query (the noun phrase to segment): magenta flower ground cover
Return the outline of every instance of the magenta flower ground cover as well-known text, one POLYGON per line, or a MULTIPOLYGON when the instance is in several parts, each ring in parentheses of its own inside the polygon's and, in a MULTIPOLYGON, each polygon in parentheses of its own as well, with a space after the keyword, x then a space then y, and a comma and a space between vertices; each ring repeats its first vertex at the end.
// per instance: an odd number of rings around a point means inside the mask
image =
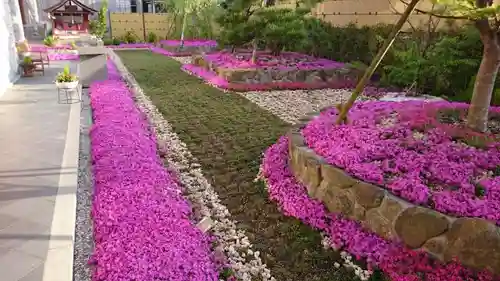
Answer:
POLYGON ((296 69, 307 70, 340 68, 346 65, 343 63, 337 62, 326 59, 320 59, 304 54, 289 52, 284 52, 277 56, 272 55, 267 52, 259 52, 257 56, 257 60, 254 65, 251 61, 252 52, 237 52, 233 53, 228 51, 224 51, 205 55, 205 60, 218 67, 223 68, 239 69, 244 68, 248 69, 263 68, 275 68, 285 70, 289 69, 291 70, 296 69))
POLYGON ((112 281, 201 280, 218 280, 218 267, 211 249, 211 239, 194 226, 190 220, 191 214, 191 207, 181 195, 181 188, 176 180, 175 175, 165 170, 158 155, 155 138, 141 112, 136 108, 130 92, 125 83, 120 78, 114 66, 109 64, 109 80, 100 82, 96 82, 91 85, 90 92, 94 123, 90 133, 94 183, 92 214, 94 229, 95 248, 91 261, 94 266, 93 281, 112 281))
POLYGON ((444 264, 432 259, 424 252, 410 250, 395 242, 387 241, 373 233, 365 231, 357 222, 347 219, 340 215, 328 212, 321 202, 310 198, 307 193, 306 188, 295 179, 288 165, 288 137, 282 137, 278 142, 266 150, 261 167, 262 176, 266 181, 270 199, 276 202, 284 214, 296 218, 313 227, 326 233, 336 248, 345 250, 353 255, 358 259, 366 259, 369 265, 378 267, 393 281, 462 281, 467 280, 474 281, 499 281, 488 272, 474 272, 456 262, 444 264))
POLYGON ((116 49, 132 48, 133 49, 148 49, 152 47, 153 45, 149 43, 122 43, 119 45, 110 45, 106 46, 107 48, 116 49))
MULTIPOLYGON (((184 46, 217 46, 217 42, 215 40, 201 39, 193 39, 191 40, 184 40, 184 46)), ((180 40, 161 40, 160 43, 165 45, 172 46, 179 46, 181 42, 180 40)))
MULTIPOLYGON (((500 223, 500 143, 497 135, 474 133, 455 121, 447 122, 445 114, 464 116, 468 105, 459 103, 410 101, 408 102, 370 102, 355 104, 349 114, 350 123, 346 125, 335 125, 337 110, 333 108, 324 112, 301 130, 307 145, 333 165, 364 181, 383 186, 394 194, 414 203, 429 207, 447 214, 462 217, 479 217, 500 223), (482 146, 472 145, 478 141, 483 142, 482 146)), ((499 116, 500 108, 491 108, 491 116, 499 116)))

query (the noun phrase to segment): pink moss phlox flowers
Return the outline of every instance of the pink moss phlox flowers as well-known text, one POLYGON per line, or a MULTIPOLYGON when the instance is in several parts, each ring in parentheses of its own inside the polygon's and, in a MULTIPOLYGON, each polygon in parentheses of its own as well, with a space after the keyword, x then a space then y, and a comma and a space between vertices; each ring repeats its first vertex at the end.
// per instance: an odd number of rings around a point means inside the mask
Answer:
MULTIPOLYGON (((500 143, 494 142, 482 150, 455 142, 453 136, 455 131, 465 130, 449 124, 442 124, 436 120, 437 111, 453 109, 466 111, 467 105, 458 103, 409 101, 407 102, 369 102, 355 104, 349 114, 350 124, 339 126, 333 124, 338 112, 335 108, 325 111, 302 130, 307 145, 333 165, 341 168, 355 177, 384 187, 396 195, 414 203, 430 207, 447 214, 463 217, 480 217, 500 223, 499 178, 494 174, 492 179, 480 180, 488 172, 493 173, 500 165, 500 143), (484 187, 484 196, 475 195, 477 183, 484 187), (384 120, 395 124, 383 125, 384 120), (420 137, 415 134, 423 130, 420 137)), ((492 108, 492 112, 498 112, 499 108, 492 108)))
POLYGON ((163 164, 157 153, 157 147, 155 138, 141 112, 137 109, 130 92, 125 83, 121 80, 115 67, 110 63, 109 80, 93 83, 90 89, 91 103, 94 124, 90 132, 94 185, 92 212, 94 227, 95 248, 91 261, 94 266, 92 281, 112 281, 201 280, 218 280, 218 269, 211 248, 211 239, 195 227, 190 220, 191 207, 181 195, 181 189, 173 174, 164 169, 163 164))
POLYGON ((468 280, 485 281, 500 280, 493 278, 489 272, 474 272, 455 262, 446 264, 433 260, 425 253, 407 249, 395 242, 387 241, 375 234, 365 231, 357 222, 347 219, 340 215, 328 212, 321 202, 310 198, 307 193, 306 188, 295 179, 288 165, 288 137, 281 137, 277 143, 268 148, 264 154, 262 165, 262 175, 266 179, 270 198, 277 203, 284 214, 294 217, 309 225, 326 233, 330 238, 334 247, 344 249, 359 259, 363 258, 367 260, 369 265, 378 267, 393 281, 441 281, 445 280, 456 281, 468 280))
MULTIPOLYGON (((217 46, 217 42, 215 40, 199 39, 193 39, 191 40, 184 40, 184 46, 213 46, 211 47, 217 46)), ((181 42, 180 40, 161 40, 160 43, 163 44, 171 46, 179 46, 181 42)))
POLYGON ((70 60, 78 60, 80 59, 78 54, 70 53, 49 53, 48 56, 50 61, 70 60))
POLYGON ((152 47, 154 45, 150 43, 122 43, 119 45, 110 45, 106 46, 107 48, 116 49, 130 48, 135 49, 148 49, 152 47))
POLYGON ((227 68, 276 68, 283 70, 288 70, 299 69, 304 70, 341 68, 346 64, 325 59, 321 59, 298 53, 289 52, 285 52, 278 56, 273 56, 266 52, 259 52, 256 64, 251 64, 251 52, 245 53, 233 53, 224 51, 222 52, 213 53, 205 55, 205 59, 218 67, 227 68), (286 62, 286 66, 282 64, 286 62))

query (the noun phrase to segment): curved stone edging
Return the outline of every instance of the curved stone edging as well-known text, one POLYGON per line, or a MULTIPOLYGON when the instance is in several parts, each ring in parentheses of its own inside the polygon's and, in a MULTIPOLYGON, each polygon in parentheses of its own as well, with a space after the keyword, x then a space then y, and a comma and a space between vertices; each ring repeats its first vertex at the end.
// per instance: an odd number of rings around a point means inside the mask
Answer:
POLYGON ((349 218, 357 221, 367 229, 389 240, 400 241, 410 248, 424 250, 439 260, 447 262, 455 258, 465 265, 479 270, 486 269, 496 274, 500 274, 500 228, 489 221, 478 218, 457 218, 411 203, 391 194, 384 188, 364 182, 350 176, 342 170, 327 163, 325 159, 318 155, 306 145, 300 129, 315 116, 310 115, 301 120, 301 124, 289 132, 289 161, 292 172, 297 179, 306 186, 309 196, 321 201, 330 212, 340 213, 349 218))

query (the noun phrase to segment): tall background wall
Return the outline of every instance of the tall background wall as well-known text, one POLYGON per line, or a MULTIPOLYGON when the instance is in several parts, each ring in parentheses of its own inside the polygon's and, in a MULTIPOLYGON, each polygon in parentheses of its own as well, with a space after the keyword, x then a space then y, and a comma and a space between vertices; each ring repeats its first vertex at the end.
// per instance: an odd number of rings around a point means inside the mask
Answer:
POLYGON ((0 22, 0 53, 3 53, 4 58, 7 58, 8 62, 3 64, 0 68, 0 96, 2 95, 12 82, 13 83, 18 77, 18 58, 15 46, 16 42, 24 40, 24 35, 22 21, 19 6, 17 0, 1 0, 0 11, 0 16, 2 20, 0 22))

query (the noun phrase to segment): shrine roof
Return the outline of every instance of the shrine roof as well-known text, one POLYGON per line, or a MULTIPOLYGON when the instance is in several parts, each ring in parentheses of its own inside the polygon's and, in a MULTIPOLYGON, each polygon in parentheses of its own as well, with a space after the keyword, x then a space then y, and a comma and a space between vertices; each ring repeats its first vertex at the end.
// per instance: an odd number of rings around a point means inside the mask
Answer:
POLYGON ((62 1, 45 9, 44 8, 44 12, 51 13, 79 13, 84 12, 91 13, 95 13, 98 11, 88 6, 77 0, 62 0, 62 1))

